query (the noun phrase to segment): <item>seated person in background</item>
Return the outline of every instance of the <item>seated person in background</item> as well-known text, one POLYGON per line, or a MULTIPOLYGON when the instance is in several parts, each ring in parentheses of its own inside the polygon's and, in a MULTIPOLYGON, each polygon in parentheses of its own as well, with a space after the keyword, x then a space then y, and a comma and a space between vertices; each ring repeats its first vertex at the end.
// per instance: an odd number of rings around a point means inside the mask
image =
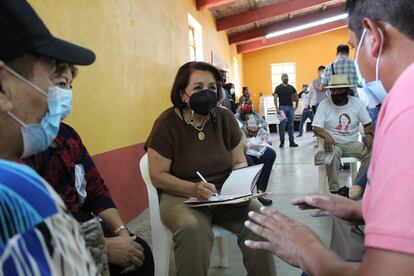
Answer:
MULTIPOLYGON (((256 184, 258 193, 266 192, 270 176, 276 157, 276 153, 271 146, 271 141, 267 127, 267 122, 258 114, 254 112, 251 104, 244 103, 241 107, 240 111, 236 114, 236 117, 241 124, 241 128, 247 138, 246 143, 246 151, 245 156, 249 166, 261 164, 264 164, 256 184)), ((263 195, 257 198, 263 205, 267 206, 272 204, 272 200, 263 195)))
POLYGON ((298 97, 302 99, 302 112, 301 119, 299 127, 299 133, 297 137, 301 137, 303 134, 303 127, 305 123, 305 121, 309 118, 312 123, 314 116, 314 114, 310 103, 311 99, 310 100, 311 95, 308 89, 308 85, 307 84, 303 84, 303 88, 302 92, 299 93, 298 97))
POLYGON ((370 161, 370 154, 373 138, 373 130, 370 117, 364 105, 360 99, 355 97, 349 96, 351 86, 346 75, 334 75, 329 86, 331 94, 330 97, 321 102, 319 106, 312 125, 316 135, 324 140, 324 144, 325 152, 333 152, 334 156, 331 164, 327 166, 327 173, 330 192, 337 193, 340 187, 338 177, 341 162, 340 157, 357 157, 362 163, 357 175, 357 179, 367 168, 370 161), (358 141, 358 127, 361 122, 364 127, 366 137, 365 144, 358 141))
POLYGON ((223 87, 227 92, 229 96, 230 102, 230 108, 229 108, 235 115, 237 108, 237 107, 235 95, 235 87, 233 83, 225 83, 223 87))
POLYGON ((159 191, 161 221, 171 230, 175 245, 174 250, 177 275, 207 275, 214 238, 212 224, 218 225, 233 232, 238 238, 238 244, 242 252, 244 264, 248 275, 276 275, 273 257, 267 252, 250 250, 244 244, 245 239, 259 238, 244 227, 243 222, 251 210, 259 210, 261 204, 256 200, 234 205, 221 205, 210 207, 191 208, 183 202, 189 197, 207 199, 218 191, 233 169, 247 166, 239 126, 233 114, 225 108, 217 108, 217 88, 221 78, 218 70, 210 64, 202 62, 190 62, 183 65, 178 71, 171 92, 171 100, 174 106, 163 112, 156 121, 145 145, 148 153, 150 178, 159 191), (208 182, 199 181, 198 170, 208 182))
MULTIPOLYGON (((151 250, 144 240, 136 236, 131 235, 122 220, 110 195, 109 190, 99 173, 84 144, 76 131, 68 125, 61 122, 58 134, 52 145, 42 152, 21 160, 38 172, 42 177, 48 181, 61 197, 72 214, 80 223, 92 218, 93 214, 99 216, 104 224, 105 240, 110 271, 111 275, 119 275, 126 267, 135 266, 135 271, 121 275, 154 275, 154 265, 151 250)), ((78 70, 74 66, 64 63, 57 65, 52 82, 60 88, 60 92, 65 97, 62 120, 68 116, 72 107, 72 80, 76 77, 78 70)))
POLYGON ((0 0, 0 173, 0 275, 97 275, 97 269, 82 237, 79 224, 67 211, 63 202, 51 186, 30 168, 15 162, 19 157, 35 154, 46 149, 56 136, 61 118, 62 101, 58 91, 51 81, 55 68, 56 60, 86 65, 93 63, 96 57, 92 51, 53 37, 36 13, 25 0, 0 0))
POLYGON ((242 95, 239 99, 239 106, 240 106, 244 103, 252 104, 251 96, 250 95, 250 91, 248 87, 243 87, 242 90, 242 95))
POLYGON ((225 87, 227 79, 227 71, 223 70, 220 70, 221 78, 221 82, 219 85, 219 96, 218 98, 220 99, 217 104, 219 106, 221 106, 231 110, 232 105, 231 104, 231 97, 230 93, 225 87))

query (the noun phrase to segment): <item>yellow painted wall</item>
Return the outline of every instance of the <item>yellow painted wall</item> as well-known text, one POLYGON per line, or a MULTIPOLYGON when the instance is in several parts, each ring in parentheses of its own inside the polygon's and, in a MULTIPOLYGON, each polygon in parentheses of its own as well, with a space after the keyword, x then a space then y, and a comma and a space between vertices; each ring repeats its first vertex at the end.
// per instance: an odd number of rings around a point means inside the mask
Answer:
MULTIPOLYGON (((225 32, 216 32, 214 19, 209 11, 196 11, 195 0, 74 0, 66 1, 44 0, 28 0, 49 28, 56 36, 84 45, 94 50, 98 59, 92 66, 80 68, 80 73, 74 84, 74 109, 67 122, 75 128, 81 135, 90 152, 95 154, 135 144, 144 142, 152 127, 155 118, 170 105, 169 94, 176 71, 183 64, 189 60, 188 29, 188 12, 202 25, 203 35, 204 60, 210 62, 211 51, 215 52, 233 69, 233 56, 237 57, 241 66, 242 62, 234 46, 229 47, 225 32)), ((240 75, 243 69, 239 67, 240 75)))
MULTIPOLYGON (((319 65, 327 65, 335 59, 336 55, 336 48, 339 44, 348 42, 348 28, 344 28, 337 30, 306 38, 279 45, 250 53, 243 54, 243 70, 244 86, 249 86, 255 107, 257 110, 259 101, 259 92, 263 92, 263 95, 272 95, 271 64, 277 63, 296 62, 296 78, 297 90, 300 91, 303 83, 308 83, 317 78, 317 69, 319 65)), ((351 50, 350 57, 355 56, 351 50)))

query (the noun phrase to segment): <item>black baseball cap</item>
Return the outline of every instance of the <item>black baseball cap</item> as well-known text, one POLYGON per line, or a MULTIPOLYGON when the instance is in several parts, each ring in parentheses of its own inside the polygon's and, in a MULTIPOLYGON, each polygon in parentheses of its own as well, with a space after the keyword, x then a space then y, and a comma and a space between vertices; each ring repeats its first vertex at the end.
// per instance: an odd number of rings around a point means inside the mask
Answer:
POLYGON ((95 55, 91 50, 74 44, 55 37, 51 34, 45 25, 27 1, 23 0, 0 0, 0 60, 9 60, 19 56, 27 52, 31 52, 36 54, 54 59, 60 62, 64 62, 77 65, 87 65, 92 64, 95 60, 95 55))

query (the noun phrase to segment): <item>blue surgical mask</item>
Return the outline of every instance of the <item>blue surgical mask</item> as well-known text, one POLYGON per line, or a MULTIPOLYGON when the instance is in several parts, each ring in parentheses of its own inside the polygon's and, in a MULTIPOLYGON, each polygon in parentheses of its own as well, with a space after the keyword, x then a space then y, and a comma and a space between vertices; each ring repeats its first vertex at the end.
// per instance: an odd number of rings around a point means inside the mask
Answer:
POLYGON ((371 82, 367 83, 363 77, 359 68, 358 61, 359 51, 362 46, 364 39, 366 35, 366 29, 364 29, 363 33, 360 40, 356 53, 356 57, 354 61, 356 72, 358 79, 359 84, 363 87, 369 101, 368 108, 375 108, 378 104, 382 104, 385 100, 387 93, 379 77, 379 65, 381 57, 383 46, 384 41, 384 37, 381 29, 378 29, 380 33, 382 39, 378 57, 376 63, 376 80, 371 82))
POLYGON ((61 104, 62 108, 62 120, 66 119, 70 113, 72 109, 73 95, 72 90, 60 88, 61 87, 57 87, 59 95, 59 100, 61 104))
POLYGON ((39 124, 27 124, 11 112, 7 112, 9 116, 21 125, 21 132, 23 139, 24 150, 20 158, 25 158, 46 150, 56 137, 58 133, 63 111, 59 90, 57 86, 48 87, 48 94, 31 82, 27 80, 10 68, 6 66, 6 70, 19 79, 31 87, 35 91, 47 97, 48 109, 47 113, 44 116, 39 124))

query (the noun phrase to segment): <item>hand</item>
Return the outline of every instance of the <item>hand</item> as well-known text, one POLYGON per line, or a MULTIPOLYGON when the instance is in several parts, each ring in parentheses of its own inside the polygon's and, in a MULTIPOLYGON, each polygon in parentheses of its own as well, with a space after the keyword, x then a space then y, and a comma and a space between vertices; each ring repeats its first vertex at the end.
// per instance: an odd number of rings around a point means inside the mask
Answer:
POLYGON ((195 183, 194 196, 195 197, 199 199, 207 199, 215 193, 217 193, 217 191, 215 185, 207 182, 197 182, 199 183, 195 183))
POLYGON ((276 111, 278 114, 281 114, 281 112, 279 108, 277 106, 276 111))
POLYGON ((118 236, 119 237, 107 238, 105 239, 106 243, 108 260, 109 263, 115 264, 125 268, 133 265, 137 267, 141 267, 145 259, 143 247, 135 241, 135 236, 130 237, 118 236))
POLYGON ((249 212, 250 221, 245 221, 245 226, 258 235, 264 238, 267 241, 256 241, 246 240, 245 245, 254 249, 262 249, 267 250, 275 254, 286 262, 296 267, 300 266, 302 257, 306 255, 304 251, 309 247, 316 246, 323 246, 319 238, 307 227, 299 222, 295 221, 271 208, 262 207, 261 210, 262 215, 254 212, 249 212))
POLYGON ((373 134, 367 134, 366 136, 365 134, 365 139, 363 139, 364 143, 366 146, 370 151, 372 150, 373 140, 374 139, 372 135, 373 134))
POLYGON ((326 135, 324 138, 324 151, 328 153, 333 151, 333 146, 335 143, 335 142, 331 136, 330 135, 326 135))
POLYGON ((330 194, 318 194, 314 195, 310 195, 298 198, 293 200, 292 203, 293 205, 302 207, 303 205, 307 205, 312 207, 319 208, 316 212, 312 213, 312 216, 316 217, 328 215, 331 215, 347 221, 351 223, 359 224, 363 224, 363 219, 362 215, 361 204, 356 201, 346 198, 342 196, 330 194))

